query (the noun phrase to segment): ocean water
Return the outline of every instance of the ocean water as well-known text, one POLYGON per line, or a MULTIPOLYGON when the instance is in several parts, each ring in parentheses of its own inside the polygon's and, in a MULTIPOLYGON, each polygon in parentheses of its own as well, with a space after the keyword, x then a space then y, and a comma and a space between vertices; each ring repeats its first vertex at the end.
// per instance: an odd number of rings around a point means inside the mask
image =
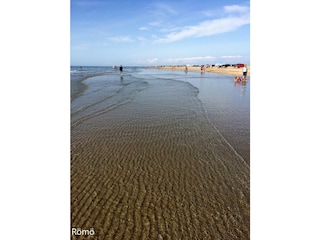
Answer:
MULTIPOLYGON (((120 77, 119 70, 115 70, 110 67, 71 67, 71 94, 72 98, 76 96, 90 86, 87 90, 85 99, 79 99, 72 102, 71 112, 74 117, 73 124, 80 115, 79 109, 82 109, 82 114, 95 115, 91 111, 95 111, 93 106, 99 102, 104 105, 104 110, 106 111, 126 103, 136 94, 146 88, 151 87, 151 83, 158 81, 165 80, 171 84, 173 88, 178 81, 191 84, 197 91, 197 97, 202 103, 208 118, 230 145, 250 164, 250 79, 246 84, 234 83, 232 76, 212 73, 189 72, 160 70, 149 68, 130 67, 125 69, 122 79, 120 77), (96 75, 101 75, 84 81, 80 84, 80 80, 96 75)), ((182 94, 176 85, 177 90, 176 94, 177 98, 182 94)))
POLYGON ((244 85, 234 84, 232 76, 208 73, 158 70, 150 68, 124 68, 123 75, 110 67, 72 68, 71 79, 71 228, 94 230, 94 236, 76 236, 71 234, 72 239, 171 239, 250 239, 250 234, 250 127, 250 80, 244 85))

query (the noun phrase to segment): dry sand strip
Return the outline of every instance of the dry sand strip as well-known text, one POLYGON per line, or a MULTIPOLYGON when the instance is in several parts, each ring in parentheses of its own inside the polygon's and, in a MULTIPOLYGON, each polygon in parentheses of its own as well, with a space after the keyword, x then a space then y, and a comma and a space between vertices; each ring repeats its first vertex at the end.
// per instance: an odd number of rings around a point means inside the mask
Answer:
MULTIPOLYGON (((210 67, 205 69, 206 72, 222 74, 228 74, 234 76, 242 76, 243 72, 242 73, 243 69, 241 68, 230 67, 222 68, 214 67, 210 67)), ((182 71, 185 70, 184 66, 158 66, 157 69, 170 70, 178 70, 182 71)), ((188 71, 197 71, 201 72, 201 67, 189 67, 188 65, 188 71)), ((247 66, 247 77, 250 77, 250 66, 247 66)))

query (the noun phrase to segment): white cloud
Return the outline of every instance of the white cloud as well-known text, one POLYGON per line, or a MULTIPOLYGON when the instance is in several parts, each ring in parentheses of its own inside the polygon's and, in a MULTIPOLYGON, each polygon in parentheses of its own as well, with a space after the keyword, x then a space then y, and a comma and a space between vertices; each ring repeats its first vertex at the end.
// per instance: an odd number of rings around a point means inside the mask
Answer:
POLYGON ((166 35, 165 37, 155 40, 154 43, 166 43, 178 41, 185 38, 192 37, 201 37, 214 35, 232 31, 236 30, 242 26, 250 23, 250 19, 249 14, 247 14, 237 17, 231 17, 206 21, 202 22, 197 25, 183 27, 182 30, 176 32, 172 32, 166 35))
POLYGON ((225 12, 230 13, 245 13, 249 12, 249 7, 247 6, 233 5, 229 5, 231 6, 225 6, 224 8, 225 12))
POLYGON ((147 23, 148 26, 143 26, 139 28, 139 30, 144 31, 152 29, 150 28, 161 26, 162 22, 163 21, 155 21, 147 23))
POLYGON ((230 56, 220 56, 219 57, 213 56, 199 56, 187 57, 167 58, 164 59, 152 58, 140 60, 136 63, 141 64, 151 65, 158 64, 171 64, 175 65, 186 64, 208 64, 217 62, 228 63, 234 63, 235 61, 239 61, 243 60, 243 56, 238 55, 230 56))
MULTIPOLYGON (((138 29, 141 31, 150 31, 156 29, 158 31, 162 31, 163 28, 160 27, 164 24, 162 21, 151 21, 153 22, 146 23, 146 25, 144 26, 142 26, 138 29)), ((169 31, 164 31, 167 32, 169 31)))
POLYGON ((134 42, 134 40, 128 36, 121 36, 117 37, 113 37, 107 38, 110 40, 116 42, 134 42))
POLYGON ((242 56, 238 55, 236 56, 221 56, 221 58, 228 59, 233 59, 242 58, 242 56))
POLYGON ((192 57, 176 58, 170 58, 165 60, 165 62, 172 63, 191 63, 199 61, 207 61, 212 60, 217 58, 213 56, 203 56, 201 57, 192 57))
POLYGON ((148 59, 145 61, 149 64, 152 64, 157 62, 158 60, 158 58, 154 58, 150 59, 148 59))
POLYGON ((220 9, 209 9, 199 12, 203 15, 207 17, 222 16, 226 14, 245 14, 249 13, 250 9, 249 6, 233 5, 227 5, 229 6, 224 6, 222 10, 220 9))
MULTIPOLYGON (((153 41, 153 43, 166 43, 178 41, 186 38, 195 37, 201 37, 208 36, 234 31, 245 25, 250 24, 250 10, 249 6, 229 5, 224 7, 222 11, 220 11, 222 15, 225 15, 225 17, 218 19, 214 19, 201 22, 195 25, 189 26, 180 27, 162 28, 160 31, 169 33, 153 41)), ((207 10, 200 13, 208 17, 211 17, 217 14, 217 10, 207 10)))
POLYGON ((164 17, 168 15, 175 15, 177 12, 169 5, 162 3, 155 3, 150 6, 150 13, 154 16, 160 17, 164 17))
POLYGON ((214 14, 215 16, 215 12, 211 10, 205 10, 207 11, 203 11, 200 13, 208 17, 212 17, 214 14))

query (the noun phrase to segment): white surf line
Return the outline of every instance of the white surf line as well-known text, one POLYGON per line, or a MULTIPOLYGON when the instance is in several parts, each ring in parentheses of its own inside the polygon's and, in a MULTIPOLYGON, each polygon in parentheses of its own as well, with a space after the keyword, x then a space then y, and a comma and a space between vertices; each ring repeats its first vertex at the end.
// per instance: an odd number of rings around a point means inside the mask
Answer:
POLYGON ((210 120, 209 116, 208 118, 208 113, 206 108, 203 102, 198 98, 199 90, 196 86, 193 85, 189 82, 179 78, 177 79, 169 79, 167 80, 183 82, 189 84, 189 85, 197 90, 196 97, 201 104, 205 112, 206 118, 210 125, 212 125, 214 128, 222 138, 227 144, 234 152, 243 162, 250 170, 250 166, 249 165, 244 159, 236 150, 227 140, 217 128, 210 120))
POLYGON ((250 166, 249 165, 244 159, 236 150, 228 141, 222 134, 218 129, 210 120, 208 116, 208 114, 207 110, 201 100, 197 97, 198 100, 200 101, 203 108, 205 112, 207 120, 209 123, 209 124, 213 126, 214 128, 222 138, 227 144, 234 152, 243 162, 246 166, 246 167, 250 169, 250 166))

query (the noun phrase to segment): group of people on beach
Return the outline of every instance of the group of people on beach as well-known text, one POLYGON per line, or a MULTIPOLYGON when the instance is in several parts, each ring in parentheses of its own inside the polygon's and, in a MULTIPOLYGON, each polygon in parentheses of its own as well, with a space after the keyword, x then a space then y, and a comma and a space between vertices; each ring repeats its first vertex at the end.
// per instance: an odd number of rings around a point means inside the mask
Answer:
MULTIPOLYGON (((122 72, 123 74, 123 67, 121 64, 119 68, 120 72, 120 77, 124 76, 123 75, 122 72)), ((117 66, 113 66, 113 69, 116 70, 117 70, 117 66)))
MULTIPOLYGON (((121 73, 123 72, 123 68, 121 64, 119 68, 119 69, 121 73)), ((117 70, 117 66, 113 66, 113 69, 116 70, 117 70)))
POLYGON ((243 76, 236 76, 234 79, 235 82, 245 82, 248 80, 246 78, 247 74, 247 70, 246 65, 244 65, 243 70, 243 76))
POLYGON ((247 81, 245 77, 243 76, 236 76, 234 79, 235 82, 246 82, 247 81))

